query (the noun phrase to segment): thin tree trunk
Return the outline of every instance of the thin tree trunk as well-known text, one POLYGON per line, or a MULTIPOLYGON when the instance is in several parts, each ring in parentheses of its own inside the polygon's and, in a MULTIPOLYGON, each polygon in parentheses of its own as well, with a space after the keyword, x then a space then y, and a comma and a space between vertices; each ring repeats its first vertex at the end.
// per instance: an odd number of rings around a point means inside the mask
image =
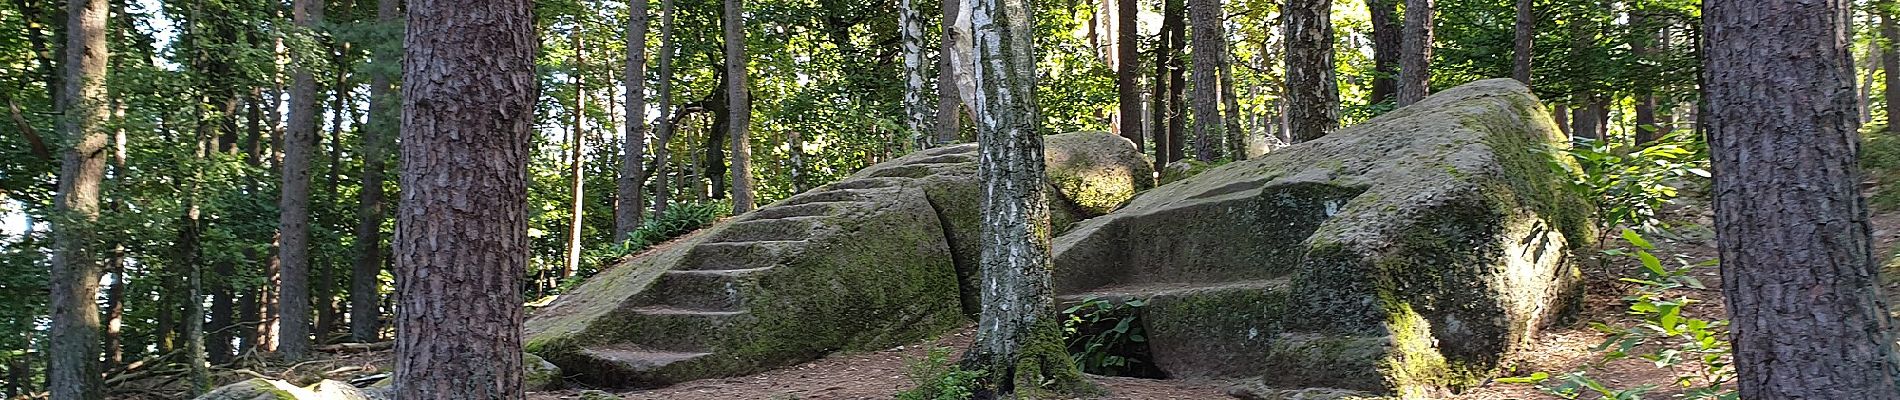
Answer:
POLYGON ((575 88, 573 118, 570 156, 571 202, 566 261, 555 282, 558 283, 576 274, 580 267, 585 206, 584 177, 585 115, 586 88, 583 76, 585 67, 584 61, 585 43, 579 30, 582 23, 577 15, 576 22, 576 32, 572 35, 575 52, 574 59, 573 84, 575 88))
MULTIPOLYGON (((350 324, 352 340, 359 342, 373 342, 381 339, 380 282, 384 254, 382 226, 385 220, 384 205, 385 161, 390 139, 397 136, 400 125, 401 100, 394 84, 393 74, 400 70, 401 53, 398 46, 383 45, 372 48, 372 63, 380 66, 371 73, 369 124, 361 131, 363 167, 362 172, 362 188, 359 192, 358 218, 353 243, 354 254, 351 277, 350 324)), ((400 0, 377 0, 377 24, 389 29, 400 28, 400 0)))
POLYGON ((530 0, 490 0, 475 7, 453 0, 410 0, 404 46, 402 98, 431 100, 404 102, 401 135, 400 202, 394 252, 398 299, 394 399, 523 400, 521 281, 527 270, 527 166, 537 87, 534 63, 538 44, 530 0))
POLYGON ((107 112, 105 79, 109 52, 105 38, 108 12, 105 0, 69 0, 67 4, 67 39, 62 83, 56 103, 63 116, 60 127, 68 145, 61 164, 54 209, 62 216, 53 220, 54 249, 49 277, 50 338, 47 371, 48 398, 55 400, 94 400, 102 397, 99 360, 99 315, 96 302, 103 266, 93 257, 100 249, 92 248, 100 204, 100 187, 106 162, 104 122, 107 112))
POLYGON ((749 127, 751 120, 750 100, 748 86, 748 59, 745 52, 746 38, 742 0, 724 0, 724 20, 725 60, 729 93, 727 99, 729 138, 731 149, 731 172, 732 207, 735 215, 751 211, 754 207, 754 193, 750 167, 749 127))
MULTIPOLYGON (((347 121, 354 125, 355 119, 350 87, 348 83, 350 72, 343 55, 348 53, 351 43, 339 41, 335 44, 338 48, 332 59, 332 66, 336 68, 331 107, 331 125, 329 135, 324 198, 333 202, 338 201, 343 144, 342 136, 347 121)), ((317 344, 327 344, 334 329, 338 315, 336 300, 336 265, 328 262, 320 265, 311 263, 313 278, 311 286, 316 314, 313 332, 317 344)), ((341 15, 351 15, 354 2, 345 2, 341 8, 341 15)), ((324 225, 335 226, 327 220, 324 225)))
POLYGON ((1138 28, 1139 4, 1137 0, 1113 0, 1117 3, 1116 14, 1116 38, 1115 42, 1117 87, 1120 121, 1120 134, 1135 144, 1137 152, 1146 151, 1143 138, 1142 105, 1139 71, 1139 39, 1138 28))
POLYGON ((1900 22, 1896 20, 1893 0, 1884 0, 1876 3, 1880 19, 1879 32, 1882 39, 1881 54, 1881 67, 1884 74, 1884 88, 1883 95, 1887 117, 1887 133, 1900 133, 1900 127, 1895 126, 1896 117, 1900 117, 1900 71, 1900 53, 1900 22))
POLYGON ((1227 57, 1224 44, 1226 38, 1221 0, 1192 0, 1189 10, 1193 27, 1193 97, 1195 156, 1198 161, 1210 162, 1219 156, 1225 131, 1224 120, 1221 113, 1220 84, 1219 70, 1221 61, 1227 57))
POLYGON ((1319 138, 1338 126, 1338 89, 1334 78, 1333 31, 1330 19, 1331 0, 1289 0, 1284 13, 1287 53, 1285 58, 1286 82, 1285 100, 1288 104, 1287 121, 1289 134, 1295 143, 1319 138))
MULTIPOLYGON (((1650 85, 1637 85, 1635 89, 1633 110, 1634 114, 1634 140, 1637 147, 1649 144, 1659 138, 1660 127, 1658 126, 1656 113, 1658 106, 1658 99, 1650 85)), ((1653 75, 1647 68, 1648 60, 1655 57, 1656 35, 1644 33, 1656 31, 1654 27, 1649 26, 1647 11, 1639 9, 1630 13, 1629 24, 1636 32, 1632 37, 1631 45, 1632 53, 1640 62, 1637 67, 1638 73, 1644 76, 1653 75)))
MULTIPOLYGON (((316 60, 304 59, 295 63, 287 126, 285 132, 279 220, 280 245, 279 249, 281 282, 277 304, 280 318, 278 351, 286 360, 298 360, 304 357, 310 348, 310 319, 311 315, 309 238, 311 165, 316 140, 318 113, 317 84, 312 73, 316 60)), ((317 29, 322 23, 324 15, 323 0, 294 0, 293 5, 293 21, 306 29, 317 29)), ((293 58, 304 57, 293 52, 293 58)))
POLYGON ((1168 67, 1169 90, 1167 94, 1171 108, 1166 122, 1167 150, 1165 159, 1171 163, 1185 158, 1186 145, 1186 121, 1189 105, 1186 104, 1185 93, 1187 88, 1186 71, 1182 54, 1187 47, 1186 14, 1186 6, 1184 0, 1166 0, 1168 8, 1164 14, 1164 29, 1169 30, 1167 43, 1170 55, 1168 67))
POLYGON ((1396 102, 1395 96, 1399 71, 1403 39, 1404 26, 1398 14, 1398 5, 1405 0, 1367 0, 1370 13, 1374 51, 1374 64, 1375 74, 1372 81, 1370 102, 1375 103, 1396 102))
POLYGON ((1779 0, 1767 2, 1709 1, 1704 8, 1702 32, 1709 36, 1704 56, 1706 119, 1714 177, 1715 228, 1722 267, 1723 290, 1730 316, 1740 399, 1900 399, 1900 359, 1894 350, 1893 322, 1879 286, 1866 205, 1859 189, 1862 177, 1856 159, 1859 137, 1853 102, 1854 74, 1848 36, 1851 2, 1840 0, 1805 2, 1779 0))
MULTIPOLYGON (((1176 105, 1169 101, 1169 86, 1170 79, 1169 66, 1176 55, 1169 45, 1173 31, 1169 18, 1163 18, 1163 25, 1159 31, 1155 49, 1154 75, 1152 81, 1152 87, 1149 126, 1149 135, 1152 139, 1154 155, 1154 170, 1159 171, 1164 169, 1169 160, 1167 156, 1169 147, 1168 124, 1172 111, 1176 105)), ((1178 0, 1163 0, 1163 14, 1167 16, 1167 9, 1178 0)))
POLYGON ((1514 28, 1512 77, 1517 80, 1527 85, 1531 84, 1533 43, 1535 24, 1532 0, 1515 0, 1515 6, 1516 16, 1514 28))
POLYGON ((1401 63, 1398 87, 1397 105, 1401 107, 1415 103, 1425 98, 1430 93, 1430 73, 1433 43, 1433 14, 1434 0, 1405 0, 1404 33, 1402 40, 1401 63))
POLYGON ((1227 136, 1225 140, 1228 157, 1233 160, 1247 160, 1245 137, 1243 133, 1242 122, 1246 120, 1238 101, 1232 69, 1231 53, 1224 38, 1222 42, 1223 55, 1218 59, 1220 76, 1221 96, 1227 118, 1225 124, 1227 136))
POLYGON ((978 0, 973 11, 977 86, 978 134, 982 154, 977 171, 985 190, 980 205, 983 217, 981 267, 983 301, 976 338, 963 358, 966 369, 986 372, 987 386, 999 398, 1038 398, 1045 388, 1064 393, 1086 391, 1089 384, 1063 349, 1060 318, 1055 309, 1050 270, 1050 212, 1048 208, 1041 133, 1041 118, 1034 91, 1036 78, 1031 9, 1028 0, 978 0))
POLYGON ((641 225, 645 215, 646 205, 644 185, 647 179, 644 162, 646 149, 648 145, 646 119, 646 39, 649 22, 648 9, 646 0, 629 1, 629 18, 625 41, 628 56, 625 65, 624 104, 627 122, 624 129, 623 154, 617 192, 615 242, 623 242, 629 239, 631 233, 641 225))
POLYGON ((905 88, 903 104, 907 116, 906 125, 911 136, 910 140, 914 150, 931 147, 933 126, 930 120, 932 111, 930 105, 925 102, 924 97, 929 89, 925 81, 923 46, 924 28, 917 0, 899 0, 899 32, 904 66, 905 88))
POLYGON ((674 106, 672 102, 672 61, 675 50, 673 32, 675 7, 673 0, 661 0, 662 6, 661 41, 660 45, 658 81, 659 111, 661 115, 656 133, 655 156, 656 169, 654 179, 655 194, 653 200, 653 209, 656 214, 665 211, 672 191, 668 181, 667 169, 669 150, 668 145, 677 127, 677 120, 667 117, 674 106))

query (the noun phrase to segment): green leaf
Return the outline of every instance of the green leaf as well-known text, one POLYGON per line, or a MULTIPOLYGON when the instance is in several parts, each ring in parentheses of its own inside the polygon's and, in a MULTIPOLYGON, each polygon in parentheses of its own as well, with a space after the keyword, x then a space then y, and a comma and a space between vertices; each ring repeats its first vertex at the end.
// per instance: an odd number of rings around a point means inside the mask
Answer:
POLYGON ((1654 249, 1653 245, 1632 229, 1624 228, 1621 232, 1621 237, 1632 244, 1643 249, 1654 249))
POLYGON ((1549 379, 1549 374, 1542 372, 1536 372, 1528 376, 1520 377, 1504 377, 1495 379, 1495 382, 1513 384, 1532 384, 1544 382, 1549 379))

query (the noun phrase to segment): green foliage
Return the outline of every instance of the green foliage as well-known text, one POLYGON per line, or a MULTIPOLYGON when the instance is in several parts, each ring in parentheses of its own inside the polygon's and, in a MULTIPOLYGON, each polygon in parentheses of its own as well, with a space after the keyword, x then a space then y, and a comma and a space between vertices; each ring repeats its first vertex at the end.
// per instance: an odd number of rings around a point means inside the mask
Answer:
POLYGON ((1893 187, 1892 183, 1900 181, 1900 138, 1889 131, 1886 124, 1871 124, 1862 128, 1863 135, 1860 164, 1867 177, 1880 183, 1879 188, 1868 196, 1870 206, 1882 210, 1891 210, 1900 209, 1900 190, 1890 190, 1885 188, 1893 187))
POLYGON ((906 375, 916 387, 899 393, 894 397, 899 400, 963 400, 972 398, 986 373, 979 370, 964 370, 950 360, 952 349, 935 345, 928 350, 925 358, 911 362, 907 367, 906 375))
POLYGON ((1148 362, 1146 330, 1138 319, 1140 309, 1146 305, 1146 300, 1132 299, 1118 302, 1097 298, 1088 298, 1081 303, 1064 310, 1063 332, 1070 355, 1079 369, 1089 373, 1114 376, 1159 375, 1148 362))
MULTIPOLYGON (((1731 343, 1727 340, 1727 321, 1696 318, 1683 315, 1686 308, 1702 301, 1690 295, 1707 289, 1692 273, 1697 270, 1716 266, 1716 260, 1693 262, 1677 256, 1674 267, 1665 266, 1660 259, 1651 253, 1655 248, 1642 235, 1631 229, 1623 229, 1620 236, 1632 247, 1604 250, 1603 255, 1634 260, 1639 267, 1634 273, 1618 280, 1635 285, 1634 293, 1621 299, 1628 304, 1626 314, 1640 321, 1630 326, 1598 322, 1590 326, 1608 337, 1592 350, 1599 353, 1598 364, 1635 357, 1649 361, 1658 369, 1673 376, 1674 384, 1684 389, 1686 398, 1699 399, 1734 400, 1737 394, 1722 387, 1737 378, 1735 369, 1730 362, 1731 343)), ((1609 399, 1638 399, 1657 388, 1652 384, 1631 388, 1613 388, 1579 370, 1567 373, 1552 382, 1548 373, 1538 372, 1526 377, 1500 379, 1499 382, 1536 384, 1547 393, 1572 400, 1585 393, 1595 393, 1609 399)))
POLYGON ((1707 144, 1690 138, 1694 135, 1689 131, 1678 131, 1648 146, 1636 148, 1590 139, 1578 138, 1568 152, 1582 169, 1571 171, 1575 184, 1595 206, 1598 232, 1607 233, 1620 226, 1632 226, 1647 232, 1666 227, 1658 217, 1658 212, 1679 195, 1679 187, 1700 184, 1709 178, 1707 144))

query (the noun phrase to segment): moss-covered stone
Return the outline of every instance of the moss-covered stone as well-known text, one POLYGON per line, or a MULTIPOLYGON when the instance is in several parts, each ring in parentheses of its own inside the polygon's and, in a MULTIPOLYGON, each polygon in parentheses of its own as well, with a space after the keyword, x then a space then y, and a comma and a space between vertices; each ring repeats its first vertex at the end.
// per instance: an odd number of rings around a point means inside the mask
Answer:
POLYGON ((536 391, 555 389, 561 386, 561 371, 558 366, 542 358, 531 353, 525 353, 522 362, 524 368, 523 381, 525 390, 536 391))
POLYGON ((1432 398, 1478 384, 1533 335, 1576 302, 1579 275, 1569 251, 1593 239, 1587 202, 1570 189, 1555 151, 1567 143, 1528 89, 1509 80, 1489 80, 1458 87, 1353 127, 1255 159, 1220 166, 1147 191, 1113 213, 1081 223, 1055 241, 1057 288, 1067 295, 1107 292, 1169 299, 1143 315, 1153 343, 1192 343, 1169 350, 1153 347, 1157 357, 1226 361, 1230 348, 1258 355, 1257 362, 1235 361, 1251 372, 1219 368, 1236 362, 1172 362, 1163 369, 1173 375, 1265 375, 1269 385, 1285 388, 1320 387, 1349 389, 1407 398, 1432 398), (1270 314, 1248 319, 1220 314, 1236 307, 1255 307, 1270 314), (1217 333, 1260 330, 1244 337, 1217 333))
MULTIPOLYGON (((881 349, 926 338, 964 323, 965 310, 975 310, 974 277, 980 221, 974 144, 926 150, 865 169, 850 178, 806 192, 714 226, 605 270, 568 294, 533 312, 525 327, 527 350, 545 357, 576 380, 604 387, 655 386, 691 379, 738 375, 810 360, 830 352, 881 349)), ((1145 163, 1127 141, 1102 134, 1051 135, 1051 170, 1068 178, 1070 193, 1058 186, 1049 200, 1058 227, 1114 208, 1145 186, 1145 163), (1074 198, 1089 199, 1089 207, 1073 203, 1074 198)))

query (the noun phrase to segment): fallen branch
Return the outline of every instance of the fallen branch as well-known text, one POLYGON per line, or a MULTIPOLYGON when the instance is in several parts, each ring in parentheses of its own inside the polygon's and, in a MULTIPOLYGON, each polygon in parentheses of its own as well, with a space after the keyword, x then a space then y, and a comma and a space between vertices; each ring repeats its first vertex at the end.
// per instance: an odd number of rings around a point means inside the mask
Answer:
POLYGON ((366 343, 346 343, 330 345, 318 346, 313 349, 324 352, 365 352, 385 350, 393 348, 393 341, 382 341, 384 342, 366 343))

